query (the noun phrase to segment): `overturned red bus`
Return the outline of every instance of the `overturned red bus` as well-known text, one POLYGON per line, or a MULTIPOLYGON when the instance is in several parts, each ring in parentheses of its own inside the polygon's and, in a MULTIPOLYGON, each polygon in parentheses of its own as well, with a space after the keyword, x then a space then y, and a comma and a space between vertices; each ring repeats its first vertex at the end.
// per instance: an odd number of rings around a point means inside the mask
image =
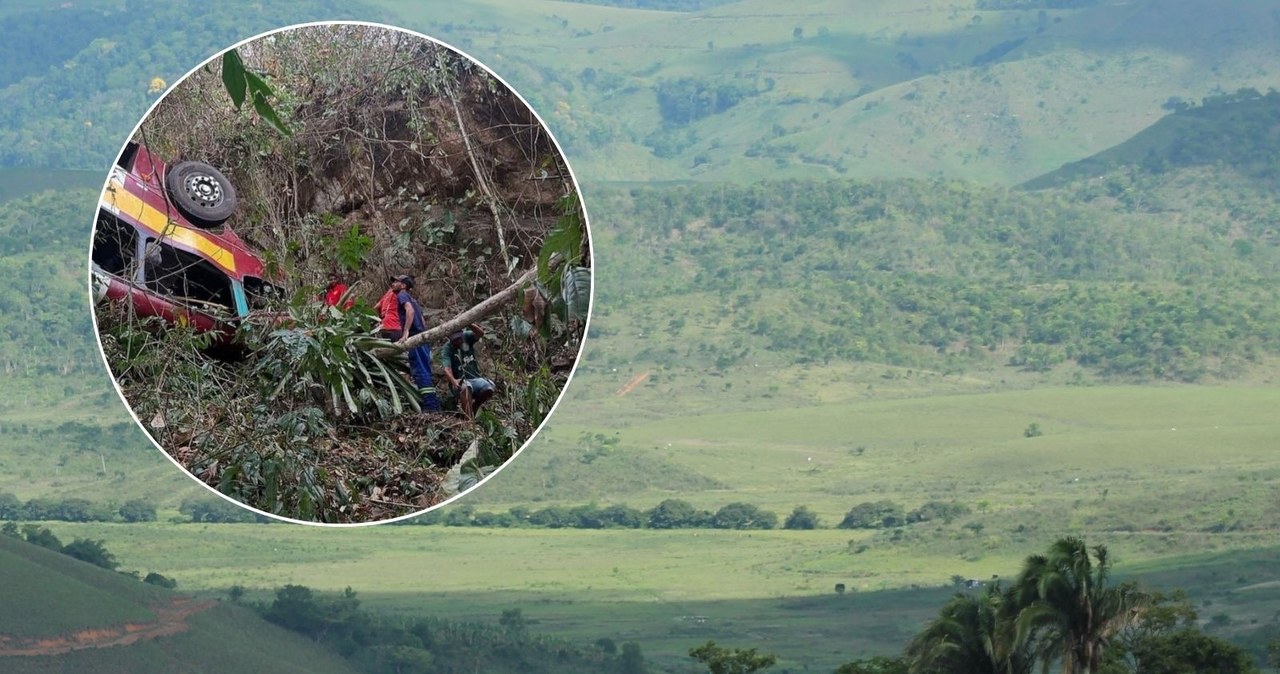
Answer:
POLYGON ((220 172, 205 163, 188 161, 169 166, 140 144, 130 142, 118 159, 101 195, 91 257, 91 272, 95 301, 125 302, 139 316, 156 316, 172 324, 187 324, 199 331, 217 333, 220 340, 230 339, 238 322, 278 291, 276 285, 264 279, 264 263, 225 222, 235 211, 237 200, 233 186, 220 172))

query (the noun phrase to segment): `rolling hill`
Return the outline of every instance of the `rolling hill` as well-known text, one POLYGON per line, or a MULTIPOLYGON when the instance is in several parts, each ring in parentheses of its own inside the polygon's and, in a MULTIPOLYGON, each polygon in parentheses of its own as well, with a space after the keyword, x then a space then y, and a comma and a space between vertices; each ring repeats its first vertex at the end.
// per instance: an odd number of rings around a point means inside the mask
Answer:
POLYGON ((0 536, 0 582, 8 606, 24 606, 21 612, 7 610, 0 614, 0 670, 17 673, 72 671, 121 672, 168 672, 177 670, 193 672, 258 671, 295 672, 352 672, 336 655, 325 652, 303 638, 268 623, 249 610, 212 601, 198 601, 6 536, 0 536))
POLYGON ((948 177, 1009 184, 1021 182, 1121 142, 1159 119, 1170 96, 1193 100, 1247 86, 1265 90, 1280 74, 1279 23, 1266 4, 1237 0, 1210 6, 1192 0, 1082 3, 1079 9, 1050 9, 1028 2, 1019 9, 984 10, 936 0, 860 3, 856 13, 836 0, 787 5, 761 0, 745 0, 691 12, 660 12, 542 1, 485 0, 459 8, 385 0, 377 4, 399 20, 468 50, 526 94, 568 148, 580 177, 585 181, 748 180, 761 177, 948 177), (684 108, 663 109, 662 87, 683 82, 694 99, 728 88, 735 102, 714 112, 709 105, 691 117, 684 108))

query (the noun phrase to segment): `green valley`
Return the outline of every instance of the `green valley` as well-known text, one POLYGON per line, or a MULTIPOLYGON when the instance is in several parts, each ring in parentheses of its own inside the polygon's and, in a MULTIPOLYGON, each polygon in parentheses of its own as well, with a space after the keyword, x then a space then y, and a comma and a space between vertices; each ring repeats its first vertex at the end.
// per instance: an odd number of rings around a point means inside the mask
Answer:
MULTIPOLYGON (((173 665, 174 650, 261 637, 283 654, 321 638, 283 632, 258 620, 287 585, 311 587, 322 603, 341 604, 349 587, 390 636, 442 619, 435 663, 407 671, 628 671, 640 649, 647 672, 704 673, 688 651, 709 641, 778 655, 771 672, 829 672, 860 657, 897 656, 954 593, 1017 575, 1024 560, 1067 534, 1110 549, 1117 577, 1162 592, 1185 589, 1198 629, 1244 647, 1261 669, 1280 638, 1280 454, 1280 202, 1275 173, 1280 15, 1268 2, 934 0, 774 3, 757 0, 477 0, 461 3, 372 0, 364 4, 310 3, 293 11, 235 2, 206 29, 192 25, 126 59, 100 41, 45 47, 5 82, 4 166, 104 166, 149 103, 145 79, 175 76, 216 48, 286 20, 348 15, 419 29, 477 56, 529 100, 564 145, 590 217, 596 286, 588 339, 563 401, 523 453, 474 492, 414 523, 337 529, 222 521, 221 501, 181 474, 137 429, 106 377, 86 315, 83 264, 96 183, 87 176, 19 170, 0 194, 0 358, 7 388, 0 402, 0 513, 78 513, 39 522, 61 537, 103 540, 127 571, 161 572, 197 601, 220 601, 171 644, 111 649, 109 656, 173 665), (772 528, 715 528, 706 517, 670 529, 650 526, 649 513, 672 501, 696 513, 744 503, 777 516, 772 528), (122 507, 140 499, 155 510, 146 522, 126 523, 122 507), (610 506, 636 520, 625 526, 586 517, 610 506), (817 519, 814 529, 784 528, 799 506, 817 519), (33 91, 57 100, 38 115, 33 91), (89 510, 109 521, 65 521, 89 510)), ((58 598, 34 623, 0 609, 0 634, 51 634, 144 619, 161 591, 120 576, 89 574, 0 538, 0 560, 28 602, 58 598)), ((121 37, 175 28, 175 7, 120 25, 121 37)), ((391 672, 389 661, 358 658, 332 666, 391 672)), ((32 2, 0 21, 36 21, 32 2)), ((78 659, 31 665, 36 672, 82 664, 78 659)), ((116 3, 88 3, 83 11, 114 12, 116 3)))

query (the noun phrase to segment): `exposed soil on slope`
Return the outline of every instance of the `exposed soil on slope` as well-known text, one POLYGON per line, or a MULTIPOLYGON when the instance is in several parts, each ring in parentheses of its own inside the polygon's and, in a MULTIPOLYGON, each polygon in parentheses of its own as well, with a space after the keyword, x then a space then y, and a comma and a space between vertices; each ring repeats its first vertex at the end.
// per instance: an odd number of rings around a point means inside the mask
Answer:
POLYGON ((211 600, 197 602, 189 597, 178 597, 165 604, 156 605, 148 607, 157 617, 157 621, 145 623, 125 623, 120 625, 82 630, 64 635, 28 638, 13 637, 0 634, 0 657, 21 656, 51 656, 91 648, 105 648, 129 645, 138 642, 184 633, 189 629, 187 618, 216 606, 218 602, 211 600))

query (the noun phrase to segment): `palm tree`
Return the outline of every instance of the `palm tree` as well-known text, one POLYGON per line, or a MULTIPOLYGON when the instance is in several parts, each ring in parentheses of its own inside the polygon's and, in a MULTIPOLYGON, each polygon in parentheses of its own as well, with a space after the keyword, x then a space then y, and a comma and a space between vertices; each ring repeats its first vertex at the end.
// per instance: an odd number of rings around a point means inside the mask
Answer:
POLYGON ((905 651, 912 674, 939 672, 959 674, 1029 674, 1034 660, 1025 646, 1015 647, 1012 624, 1004 618, 1006 604, 1012 600, 1011 590, 992 583, 984 594, 976 596, 963 593, 956 594, 940 611, 939 616, 911 641, 905 651))
POLYGON ((1099 545, 1089 549, 1081 539, 1068 536, 1054 543, 1047 554, 1028 557, 1012 589, 1012 602, 1007 606, 1014 631, 1014 642, 1030 646, 1043 663, 1043 669, 1047 672, 1051 662, 1060 660, 1064 674, 1091 674, 1098 670, 1105 649, 1120 630, 1138 620, 1149 603, 1148 596, 1131 583, 1109 585, 1111 565, 1106 547, 1099 545))

